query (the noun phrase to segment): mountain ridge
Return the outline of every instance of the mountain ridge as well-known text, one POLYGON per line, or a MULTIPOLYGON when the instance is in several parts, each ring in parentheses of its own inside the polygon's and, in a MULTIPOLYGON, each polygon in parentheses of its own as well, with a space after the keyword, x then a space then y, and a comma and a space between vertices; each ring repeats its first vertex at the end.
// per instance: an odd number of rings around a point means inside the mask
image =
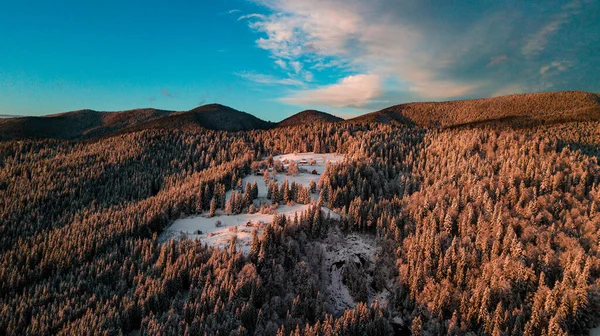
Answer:
POLYGON ((263 120, 249 113, 216 103, 203 105, 187 111, 173 111, 150 108, 144 108, 113 112, 103 112, 89 109, 85 109, 37 117, 24 117, 0 119, 0 140, 32 138, 48 138, 70 140, 84 140, 149 129, 206 129, 232 131, 263 130, 273 128, 325 122, 347 122, 354 123, 371 122, 400 124, 431 128, 441 128, 490 125, 501 125, 513 127, 532 127, 542 125, 575 121, 600 121, 600 96, 596 93, 581 91, 560 91, 502 96, 498 97, 438 102, 415 102, 396 105, 346 120, 327 113, 315 110, 303 110, 277 123, 263 120))
POLYGON ((203 128, 215 130, 234 131, 244 131, 256 129, 261 130, 267 129, 273 126, 274 124, 256 117, 246 112, 240 111, 224 105, 214 103, 200 106, 188 111, 174 113, 163 118, 155 119, 131 128, 124 129, 122 132, 128 132, 137 131, 145 129, 186 129, 203 128))
POLYGON ((316 110, 309 109, 296 113, 291 116, 284 119, 278 123, 276 127, 287 127, 305 124, 315 123, 332 122, 336 122, 343 121, 344 119, 328 113, 316 110))
POLYGON ((395 105, 378 111, 362 115, 347 121, 350 122, 371 122, 398 123, 428 127, 442 127, 440 128, 491 124, 518 127, 531 127, 546 124, 575 121, 600 121, 600 96, 595 93, 580 91, 559 91, 510 95, 497 97, 439 102, 418 102, 395 105))
POLYGON ((101 136, 115 132, 121 129, 129 127, 174 113, 174 111, 161 110, 150 108, 145 108, 115 112, 104 112, 88 109, 79 110, 43 116, 35 117, 22 117, 16 118, 0 119, 0 140, 9 139, 36 138, 48 138, 69 140, 72 139, 86 139, 101 136))

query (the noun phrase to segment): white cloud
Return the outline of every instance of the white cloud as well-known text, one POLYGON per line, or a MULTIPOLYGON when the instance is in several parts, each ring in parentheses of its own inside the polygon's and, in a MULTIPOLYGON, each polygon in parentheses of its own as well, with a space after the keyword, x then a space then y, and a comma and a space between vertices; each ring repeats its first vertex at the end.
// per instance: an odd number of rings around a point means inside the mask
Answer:
POLYGON ((304 80, 308 82, 312 82, 314 78, 312 73, 310 72, 304 72, 304 80))
POLYGON ((291 62, 290 63, 291 66, 297 74, 298 73, 302 70, 302 64, 298 61, 293 61, 291 62))
MULTIPOLYGON (((496 2, 483 6, 468 4, 441 4, 434 6, 428 2, 401 0, 253 0, 268 9, 268 14, 245 15, 239 19, 247 20, 250 28, 262 35, 256 42, 259 47, 270 52, 275 63, 288 72, 288 76, 312 81, 314 72, 336 70, 339 76, 346 76, 340 83, 311 91, 300 91, 284 100, 288 102, 300 102, 316 96, 320 102, 328 101, 321 93, 334 91, 336 97, 328 100, 335 106, 360 106, 366 100, 378 102, 383 91, 390 98, 395 91, 398 97, 410 97, 419 100, 437 100, 475 95, 482 96, 490 95, 508 88, 525 90, 539 80, 541 60, 530 57, 553 43, 553 36, 572 21, 573 16, 582 10, 577 0, 561 7, 533 6, 521 1, 496 2), (379 79, 378 90, 367 91, 356 100, 346 94, 349 103, 341 103, 338 88, 344 87, 344 80, 365 75, 348 76, 348 74, 369 74, 379 79)), ((372 86, 364 85, 362 89, 367 90, 372 86)))
POLYGON ((259 74, 251 72, 241 72, 235 74, 244 79, 257 83, 271 85, 282 85, 299 86, 303 86, 304 84, 302 81, 290 78, 279 78, 272 76, 263 74, 259 74))
POLYGON ((371 74, 361 74, 343 78, 342 80, 335 84, 311 90, 303 90, 296 93, 293 96, 280 99, 284 102, 301 105, 315 105, 339 107, 362 107, 381 95, 382 91, 381 86, 381 77, 371 74))
POLYGON ((267 18, 266 16, 261 14, 253 13, 254 14, 249 14, 240 16, 238 19, 238 21, 240 21, 250 19, 259 19, 263 20, 267 18))
POLYGON ((284 60, 278 59, 274 62, 278 65, 278 66, 285 70, 288 67, 286 62, 284 60))
POLYGON ((573 63, 568 61, 558 62, 560 61, 555 61, 551 63, 541 67, 540 70, 540 74, 543 75, 549 74, 553 72, 558 73, 566 71, 567 69, 573 65, 573 63))
MULTIPOLYGON (((377 7, 363 1, 352 0, 348 1, 338 0, 323 1, 317 0, 294 1, 290 0, 275 0, 262 2, 272 10, 273 14, 252 17, 249 24, 251 28, 266 35, 257 40, 258 46, 271 52, 278 64, 285 61, 296 73, 307 67, 319 70, 329 67, 343 68, 354 73, 370 73, 380 79, 391 75, 401 81, 408 82, 411 92, 428 99, 437 99, 466 94, 475 86, 471 83, 464 83, 447 78, 437 78, 436 70, 443 66, 441 57, 422 50, 422 45, 427 43, 419 30, 408 22, 400 22, 373 8, 377 7)), ((363 95, 359 95, 359 104, 351 97, 357 94, 356 89, 352 94, 346 95, 350 100, 348 105, 364 105, 364 97, 375 101, 380 90, 367 92, 363 95)), ((344 105, 337 94, 331 101, 338 106, 344 105)), ((342 83, 331 87, 337 92, 337 88, 346 86, 342 83)), ((298 96, 304 100, 306 92, 300 92, 298 96)), ((286 101, 299 101, 299 99, 291 98, 286 101)), ((319 101, 326 101, 323 97, 319 96, 319 101)), ((321 88, 313 93, 320 94, 321 88)), ((452 60, 445 60, 447 64, 452 60)))

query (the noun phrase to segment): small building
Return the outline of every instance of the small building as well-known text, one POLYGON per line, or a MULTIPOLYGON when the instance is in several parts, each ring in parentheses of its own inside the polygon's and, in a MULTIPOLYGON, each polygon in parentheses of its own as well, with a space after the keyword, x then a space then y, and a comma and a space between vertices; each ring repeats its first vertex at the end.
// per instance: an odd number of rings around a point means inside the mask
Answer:
POLYGON ((311 174, 316 175, 318 175, 318 173, 316 169, 313 169, 311 172, 311 174))

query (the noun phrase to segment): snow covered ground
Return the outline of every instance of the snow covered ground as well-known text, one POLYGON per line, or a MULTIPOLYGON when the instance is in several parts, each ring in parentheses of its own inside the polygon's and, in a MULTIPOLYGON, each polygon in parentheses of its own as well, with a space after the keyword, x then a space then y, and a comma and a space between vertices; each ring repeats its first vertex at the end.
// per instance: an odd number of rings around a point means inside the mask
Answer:
POLYGON ((589 335, 592 336, 600 336, 600 327, 596 327, 598 328, 594 328, 590 330, 589 335))
MULTIPOLYGON (((278 173, 271 171, 271 179, 276 181, 281 185, 286 179, 290 184, 293 182, 308 187, 311 181, 318 183, 322 174, 325 170, 326 166, 328 162, 335 164, 343 161, 345 155, 326 153, 303 153, 289 154, 274 156, 273 159, 281 161, 287 170, 290 161, 294 161, 298 163, 298 168, 306 170, 306 172, 302 172, 295 176, 282 173, 278 173), (313 166, 307 163, 312 160, 316 162, 313 166), (317 175, 311 173, 314 169, 317 173, 317 175)), ((264 176, 259 176, 251 174, 241 179, 244 186, 248 183, 252 184, 257 181, 258 191, 258 203, 271 203, 267 199, 267 185, 264 180, 264 176)), ((226 194, 226 199, 229 200, 233 190, 229 190, 226 194)), ((318 199, 318 194, 311 195, 315 201, 318 199)))
MULTIPOLYGON (((252 230, 256 229, 261 236, 263 226, 272 222, 273 214, 253 214, 225 215, 218 211, 217 216, 209 217, 205 214, 176 220, 159 236, 159 241, 164 242, 170 239, 178 239, 186 237, 192 239, 200 239, 201 242, 213 247, 224 248, 228 246, 232 236, 237 236, 237 246, 246 254, 250 248, 252 230), (220 228, 215 225, 216 221, 222 222, 220 228), (249 222, 253 226, 246 226, 249 222)), ((271 178, 281 184, 287 179, 289 183, 296 182, 308 188, 311 181, 318 182, 328 162, 339 163, 344 159, 344 155, 334 154, 299 153, 274 156, 274 160, 280 160, 286 168, 291 160, 296 161, 299 169, 303 169, 307 171, 294 176, 288 176, 283 173, 272 174, 271 178), (312 160, 316 161, 313 166, 307 163, 312 160), (316 170, 318 175, 312 174, 312 170, 316 170)), ((267 185, 264 180, 264 176, 259 176, 252 174, 243 178, 242 182, 245 187, 247 182, 251 183, 257 182, 258 190, 258 198, 255 202, 256 206, 260 203, 271 203, 267 198, 267 185)), ((309 205, 296 204, 291 206, 283 205, 278 206, 276 210, 279 215, 284 214, 292 219, 295 213, 300 214, 308 209, 309 205)), ((325 217, 329 212, 332 218, 339 218, 338 214, 327 208, 322 207, 325 217)), ((226 194, 226 200, 230 199, 232 192, 230 189, 226 194)), ((318 200, 318 193, 312 195, 313 200, 318 200)))
POLYGON ((325 169, 327 162, 333 163, 334 164, 343 161, 344 155, 340 154, 324 153, 317 153, 310 152, 306 153, 287 154, 275 156, 272 159, 281 161, 284 165, 285 168, 289 165, 289 161, 295 161, 298 165, 299 168, 303 168, 309 171, 316 170, 319 175, 323 173, 325 169), (316 161, 316 165, 309 165, 308 163, 311 159, 316 161))
MULTIPOLYGON (((250 249, 252 230, 256 229, 259 234, 262 234, 262 230, 265 225, 272 222, 273 214, 259 214, 261 213, 250 214, 249 213, 236 215, 221 215, 210 217, 204 215, 185 218, 177 220, 159 236, 159 241, 164 242, 170 239, 179 239, 183 238, 198 239, 204 244, 215 247, 222 248, 226 248, 233 236, 237 236, 237 247, 244 253, 248 253, 250 249), (221 226, 217 227, 214 223, 221 221, 221 226), (252 226, 246 226, 248 222, 252 226)), ((291 206, 285 205, 277 207, 277 213, 292 219, 296 213, 300 214, 308 209, 310 205, 296 204, 291 206)), ((339 215, 324 207, 322 209, 326 217, 329 212, 332 218, 339 218, 339 215)))
POLYGON ((353 234, 345 235, 339 232, 333 232, 322 242, 317 243, 321 248, 323 252, 322 269, 321 269, 325 285, 325 291, 330 300, 329 303, 334 314, 339 314, 349 308, 353 308, 357 303, 351 294, 348 288, 343 281, 343 273, 349 262, 355 263, 364 275, 364 283, 367 288, 369 305, 376 299, 382 304, 386 304, 388 295, 387 291, 376 293, 371 286, 372 278, 372 274, 375 267, 375 256, 377 252, 377 248, 375 240, 372 235, 362 234, 353 234))

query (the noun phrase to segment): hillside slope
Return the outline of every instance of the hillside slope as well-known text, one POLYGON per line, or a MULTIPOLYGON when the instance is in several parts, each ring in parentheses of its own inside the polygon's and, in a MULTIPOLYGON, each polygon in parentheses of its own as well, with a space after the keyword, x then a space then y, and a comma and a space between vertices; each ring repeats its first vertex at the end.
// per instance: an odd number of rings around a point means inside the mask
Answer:
POLYGON ((555 92, 523 94, 481 99, 438 102, 408 103, 394 106, 375 112, 350 119, 351 122, 373 122, 414 124, 426 127, 450 127, 481 124, 504 125, 519 127, 523 127, 574 121, 600 121, 600 98, 597 94, 579 91, 565 91, 563 92, 555 92))
MULTIPOLYGON (((201 128, 231 131, 260 130, 276 127, 343 121, 343 119, 320 111, 308 110, 296 114, 276 124, 262 120, 250 114, 219 104, 209 104, 184 112, 179 112, 151 109, 138 109, 119 112, 100 112, 92 110, 83 110, 40 117, 0 118, 0 140, 35 138, 69 139, 82 140, 149 129, 189 129, 201 128)), ((416 125, 426 127, 451 127, 489 125, 519 127, 529 127, 558 124, 566 122, 577 122, 600 121, 600 98, 599 94, 577 91, 524 94, 482 99, 441 102, 408 103, 395 106, 347 120, 351 123, 362 122, 374 122, 416 125)))
POLYGON ((157 118, 166 116, 175 112, 153 109, 136 109, 119 112, 102 112, 91 110, 82 110, 39 117, 25 117, 5 119, 0 119, 0 140, 30 138, 75 139, 87 139, 113 133, 123 129, 135 126, 157 118))
POLYGON ((138 109, 119 112, 102 112, 91 110, 82 110, 39 117, 28 117, 4 119, 0 119, 0 140, 32 138, 44 138, 74 140, 94 139, 99 137, 148 129, 178 129, 201 128, 220 130, 235 131, 270 128, 273 124, 262 120, 251 115, 220 104, 208 104, 186 112, 180 112, 151 109, 138 109))
POLYGON ((295 114, 283 120, 277 124, 277 127, 283 127, 294 126, 298 125, 319 123, 328 122, 334 122, 343 121, 344 119, 327 113, 315 110, 306 110, 295 114))
POLYGON ((203 128, 215 130, 235 131, 256 130, 268 129, 273 125, 272 123, 262 120, 248 113, 239 111, 224 105, 216 104, 209 104, 198 107, 187 112, 181 112, 172 114, 163 118, 154 120, 123 130, 123 132, 128 132, 137 131, 145 129, 184 129, 203 128))

